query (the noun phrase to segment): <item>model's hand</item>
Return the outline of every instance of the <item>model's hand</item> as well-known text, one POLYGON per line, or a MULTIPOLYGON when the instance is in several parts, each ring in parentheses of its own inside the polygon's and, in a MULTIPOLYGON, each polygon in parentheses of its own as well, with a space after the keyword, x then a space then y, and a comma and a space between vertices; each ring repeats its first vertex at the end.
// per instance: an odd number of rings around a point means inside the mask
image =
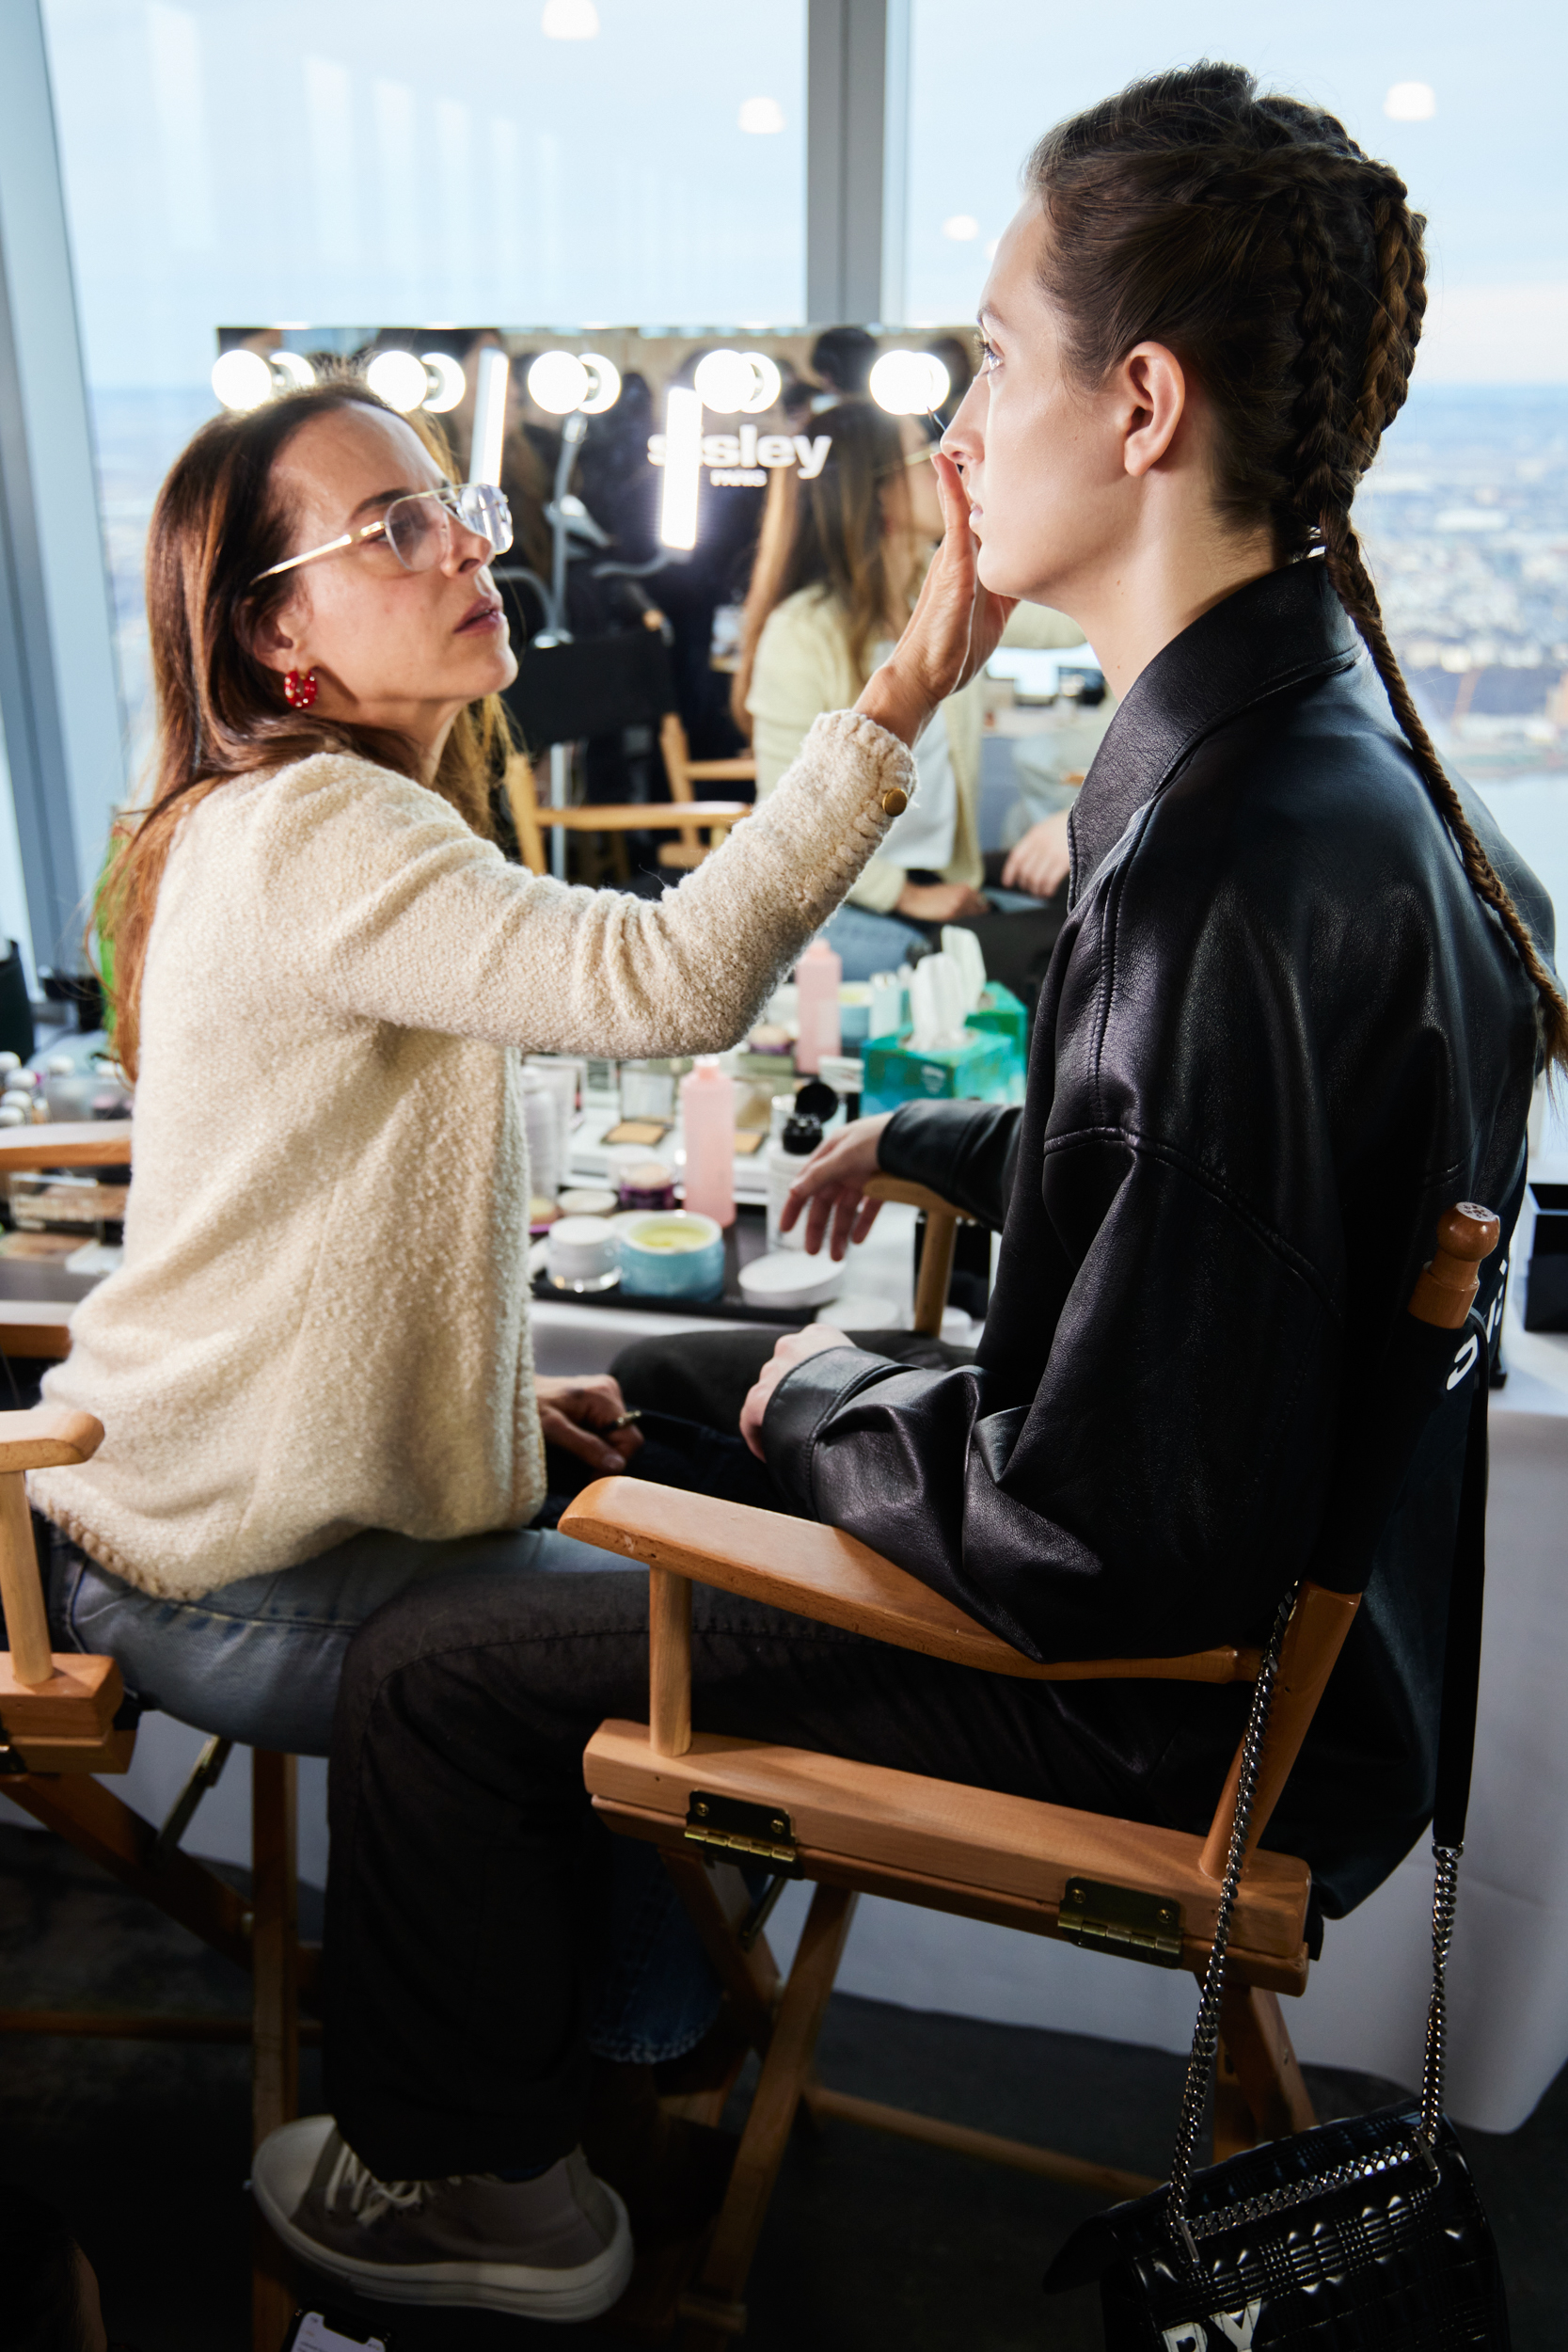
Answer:
POLYGON ((895 913, 914 921, 932 923, 955 922, 964 917, 986 914, 992 911, 981 894, 965 883, 915 884, 906 882, 895 903, 895 913))
POLYGON ((864 1199, 864 1184, 878 1170, 879 1138, 893 1113, 857 1120, 819 1145, 803 1165, 789 1190, 780 1220, 781 1232, 791 1232, 802 1214, 808 1216, 803 1246, 810 1254, 816 1254, 832 1222, 831 1256, 841 1262, 850 1243, 863 1242, 879 1212, 880 1202, 864 1199))
POLYGON ((1062 810, 1037 823, 1026 832, 1009 854, 1003 870, 1002 885, 1045 898, 1053 897, 1069 875, 1070 864, 1068 835, 1069 810, 1062 810))
POLYGON ((786 1334, 779 1340, 772 1357, 764 1366, 758 1379, 747 1395, 740 1417, 740 1433, 756 1458, 765 1459, 761 1438, 762 1422, 773 1391, 785 1374, 815 1353, 831 1348, 853 1344, 845 1334, 829 1326, 815 1324, 786 1334))
POLYGON ((999 597, 979 584, 976 566, 976 542, 969 527, 969 503, 956 467, 949 458, 935 453, 932 459, 943 508, 945 532, 925 580, 913 614, 889 660, 872 675, 856 707, 911 747, 940 705, 977 674, 993 652, 1018 599, 999 597))
POLYGON ((609 1374, 573 1377, 536 1377, 534 1385, 542 1430, 546 1442, 576 1454, 607 1474, 621 1471, 644 1441, 635 1426, 617 1428, 613 1425, 626 1409, 619 1385, 609 1374))

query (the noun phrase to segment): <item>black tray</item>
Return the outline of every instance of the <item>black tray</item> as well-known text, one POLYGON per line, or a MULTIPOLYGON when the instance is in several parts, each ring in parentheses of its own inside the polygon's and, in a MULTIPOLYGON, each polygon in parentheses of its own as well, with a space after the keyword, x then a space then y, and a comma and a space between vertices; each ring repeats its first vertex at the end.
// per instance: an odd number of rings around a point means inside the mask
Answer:
POLYGON ((739 1288, 739 1268, 767 1253, 766 1212, 762 1207, 749 1203, 737 1206, 736 1220, 724 1232, 724 1286, 720 1297, 704 1301, 627 1295, 618 1283, 603 1291, 579 1293, 557 1288, 543 1272, 534 1278, 532 1288, 535 1298, 594 1309, 610 1308, 664 1315, 672 1314, 733 1323, 738 1316, 751 1323, 800 1329, 811 1322, 818 1310, 815 1307, 756 1306, 747 1299, 739 1288))

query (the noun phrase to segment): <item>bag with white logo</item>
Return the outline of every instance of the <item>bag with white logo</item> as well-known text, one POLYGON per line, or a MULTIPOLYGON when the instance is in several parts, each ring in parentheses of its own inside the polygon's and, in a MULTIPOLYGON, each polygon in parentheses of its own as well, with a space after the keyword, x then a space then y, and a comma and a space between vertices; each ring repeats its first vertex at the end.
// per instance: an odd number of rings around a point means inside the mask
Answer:
MULTIPOLYGON (((1261 1664, 1246 1730, 1227 1866, 1200 2005, 1171 2177, 1165 2187, 1090 2219, 1065 2244, 1044 2279, 1047 2293, 1100 2282, 1107 2352, 1510 2352, 1506 2299, 1492 2235, 1456 2136, 1442 2111, 1446 1971, 1468 1794, 1479 1676, 1486 1484, 1487 1330, 1474 1314, 1442 1387, 1451 1391, 1475 1374, 1451 1584, 1434 1809, 1433 1980, 1421 2099, 1279 2139, 1194 2173, 1192 2165, 1215 2057, 1227 1948, 1289 1596, 1261 1664)), ((1367 1522, 1381 1533, 1386 1510, 1367 1522)))

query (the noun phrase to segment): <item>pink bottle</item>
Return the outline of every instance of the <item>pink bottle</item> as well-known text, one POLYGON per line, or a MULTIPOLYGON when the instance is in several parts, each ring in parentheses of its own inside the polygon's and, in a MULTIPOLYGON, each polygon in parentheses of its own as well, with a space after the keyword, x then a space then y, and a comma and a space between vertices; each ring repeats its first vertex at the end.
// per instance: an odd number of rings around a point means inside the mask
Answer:
POLYGON ((691 1073, 680 1084, 680 1106, 685 1147, 685 1210, 713 1218, 721 1228, 734 1223, 735 1086, 716 1057, 699 1057, 691 1073))
POLYGON ((795 1056, 797 1071, 816 1074, 823 1056, 837 1057, 841 1048, 839 998, 842 966, 841 958, 818 936, 808 946, 797 968, 799 1040, 795 1056))

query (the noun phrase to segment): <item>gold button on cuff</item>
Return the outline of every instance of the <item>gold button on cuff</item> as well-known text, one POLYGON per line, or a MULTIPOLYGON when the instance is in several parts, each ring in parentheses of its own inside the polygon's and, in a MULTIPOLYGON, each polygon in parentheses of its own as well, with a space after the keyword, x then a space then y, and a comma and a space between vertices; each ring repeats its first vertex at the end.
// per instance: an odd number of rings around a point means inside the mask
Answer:
POLYGON ((896 818, 908 807, 908 795, 902 788, 894 787, 882 794, 880 805, 886 815, 896 818))

